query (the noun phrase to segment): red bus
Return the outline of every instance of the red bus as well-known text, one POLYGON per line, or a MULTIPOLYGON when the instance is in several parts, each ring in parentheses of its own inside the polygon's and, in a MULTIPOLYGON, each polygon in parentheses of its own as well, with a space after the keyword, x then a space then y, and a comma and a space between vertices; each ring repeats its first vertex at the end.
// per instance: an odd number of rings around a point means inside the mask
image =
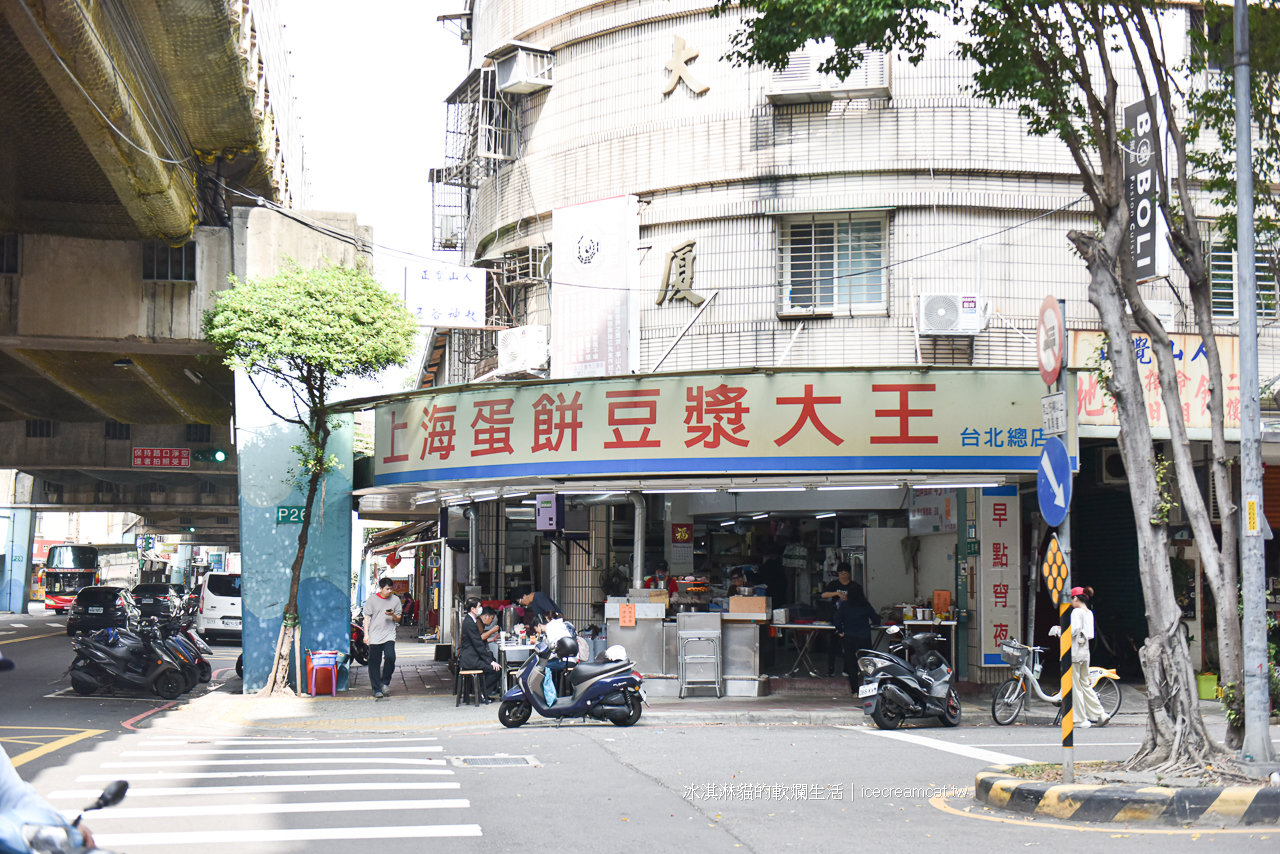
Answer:
POLYGON ((92 546, 76 545, 55 545, 50 547, 43 572, 46 610, 51 610, 60 615, 65 613, 71 606, 79 590, 96 583, 98 571, 98 550, 92 546))

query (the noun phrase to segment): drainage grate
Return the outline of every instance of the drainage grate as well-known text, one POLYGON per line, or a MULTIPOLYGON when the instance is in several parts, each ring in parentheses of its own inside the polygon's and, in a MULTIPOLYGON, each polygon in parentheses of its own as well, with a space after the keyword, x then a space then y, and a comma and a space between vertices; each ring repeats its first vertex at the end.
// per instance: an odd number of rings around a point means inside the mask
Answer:
POLYGON ((517 767, 540 766, 540 763, 533 756, 492 755, 490 756, 460 756, 450 757, 451 763, 456 766, 465 767, 498 767, 502 766, 517 767))

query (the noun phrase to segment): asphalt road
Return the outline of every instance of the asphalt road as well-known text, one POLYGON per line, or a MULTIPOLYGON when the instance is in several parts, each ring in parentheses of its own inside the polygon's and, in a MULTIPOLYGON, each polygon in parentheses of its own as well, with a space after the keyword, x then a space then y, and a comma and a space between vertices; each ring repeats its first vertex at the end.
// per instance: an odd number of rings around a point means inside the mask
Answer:
MULTIPOLYGON (((92 743, 131 731, 127 722, 167 704, 158 697, 138 694, 113 697, 81 697, 70 690, 69 678, 64 674, 74 657, 66 631, 66 619, 34 608, 29 616, 0 615, 0 652, 15 662, 15 670, 0 673, 0 741, 11 758, 26 755, 19 770, 28 779, 42 770, 63 763, 68 754, 92 748, 92 743)), ((214 646, 213 670, 232 668, 241 648, 224 642, 214 646)))
MULTIPOLYGON (((601 723, 555 726, 541 720, 514 731, 492 727, 374 734, 352 726, 342 733, 311 733, 292 728, 215 737, 183 729, 183 712, 166 712, 158 699, 85 699, 56 694, 69 658, 67 639, 44 619, 0 618, 0 648, 19 662, 19 670, 1 675, 3 696, 0 733, 23 735, 56 726, 72 731, 99 730, 23 763, 18 771, 61 809, 79 809, 112 779, 129 779, 132 791, 121 806, 86 819, 103 846, 127 854, 169 849, 220 852, 233 844, 238 854, 347 853, 355 846, 391 852, 547 849, 571 852, 721 852, 840 851, 866 847, 982 854, 1036 846, 1147 853, 1229 845, 1232 851, 1274 851, 1280 829, 1141 828, 1026 820, 990 812, 967 797, 976 771, 996 761, 1057 760, 1061 754, 1053 727, 965 725, 953 730, 924 725, 886 734, 866 726, 710 725, 665 727, 644 722, 628 730, 601 723)), ((1124 758, 1142 738, 1141 727, 1115 725, 1077 733, 1077 760, 1124 758)), ((219 646, 220 666, 232 665, 238 648, 219 646)), ((36 748, 6 743, 10 755, 36 748)))

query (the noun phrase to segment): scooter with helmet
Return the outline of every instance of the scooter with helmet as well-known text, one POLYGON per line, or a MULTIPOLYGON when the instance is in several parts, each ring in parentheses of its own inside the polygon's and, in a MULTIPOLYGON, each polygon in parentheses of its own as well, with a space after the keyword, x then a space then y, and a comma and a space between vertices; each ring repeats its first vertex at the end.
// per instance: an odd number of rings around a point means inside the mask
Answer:
POLYGON ((612 646, 592 662, 577 662, 578 642, 575 638, 560 638, 554 648, 540 643, 517 673, 517 684, 503 695, 499 711, 499 722, 510 728, 519 727, 529 720, 533 711, 558 723, 571 718, 607 720, 618 726, 629 727, 639 721, 646 698, 641 686, 642 678, 621 646, 612 646), (542 687, 547 665, 553 655, 566 662, 562 685, 569 690, 552 705, 547 704, 542 687))

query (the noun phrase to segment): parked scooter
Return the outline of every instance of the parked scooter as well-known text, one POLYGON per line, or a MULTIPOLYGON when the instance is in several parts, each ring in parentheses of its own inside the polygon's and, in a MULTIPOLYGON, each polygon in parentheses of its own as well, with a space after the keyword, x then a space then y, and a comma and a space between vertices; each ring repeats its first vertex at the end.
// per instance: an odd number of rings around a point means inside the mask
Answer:
POLYGON ((194 668, 199 683, 207 683, 211 680, 212 668, 208 658, 211 654, 211 650, 201 637, 193 630, 191 621, 176 616, 160 626, 160 630, 167 646, 176 654, 179 650, 174 648, 175 643, 194 668))
POLYGON ((369 652, 365 637, 363 622, 363 612, 353 607, 350 630, 351 634, 350 641, 350 657, 363 666, 368 664, 369 652))
MULTIPOLYGON (((858 665, 866 681, 857 694, 864 702, 864 714, 869 715, 880 729, 893 730, 908 718, 937 717, 943 726, 954 727, 960 723, 961 709, 958 694, 954 687, 955 674, 941 655, 928 647, 944 638, 936 633, 916 633, 891 646, 894 652, 902 652, 905 656, 870 650, 859 651, 858 665)), ((887 631, 892 635, 901 634, 902 628, 893 625, 887 631)))
POLYGON ((152 625, 143 627, 137 635, 120 629, 106 629, 72 638, 72 647, 77 656, 68 670, 73 688, 79 694, 90 695, 99 690, 129 689, 150 691, 167 700, 174 700, 183 693, 186 683, 181 665, 161 640, 158 629, 152 625))
POLYGON ((564 681, 571 692, 558 698, 553 706, 547 706, 543 691, 543 681, 547 663, 552 654, 552 648, 540 643, 518 672, 517 684, 505 693, 499 708, 499 722, 510 728, 519 727, 528 721, 534 709, 542 716, 562 722, 566 718, 594 718, 625 727, 635 724, 640 718, 646 697, 641 686, 642 679, 620 646, 610 648, 614 658, 608 659, 606 653, 593 662, 581 663, 562 653, 566 666, 564 681))

